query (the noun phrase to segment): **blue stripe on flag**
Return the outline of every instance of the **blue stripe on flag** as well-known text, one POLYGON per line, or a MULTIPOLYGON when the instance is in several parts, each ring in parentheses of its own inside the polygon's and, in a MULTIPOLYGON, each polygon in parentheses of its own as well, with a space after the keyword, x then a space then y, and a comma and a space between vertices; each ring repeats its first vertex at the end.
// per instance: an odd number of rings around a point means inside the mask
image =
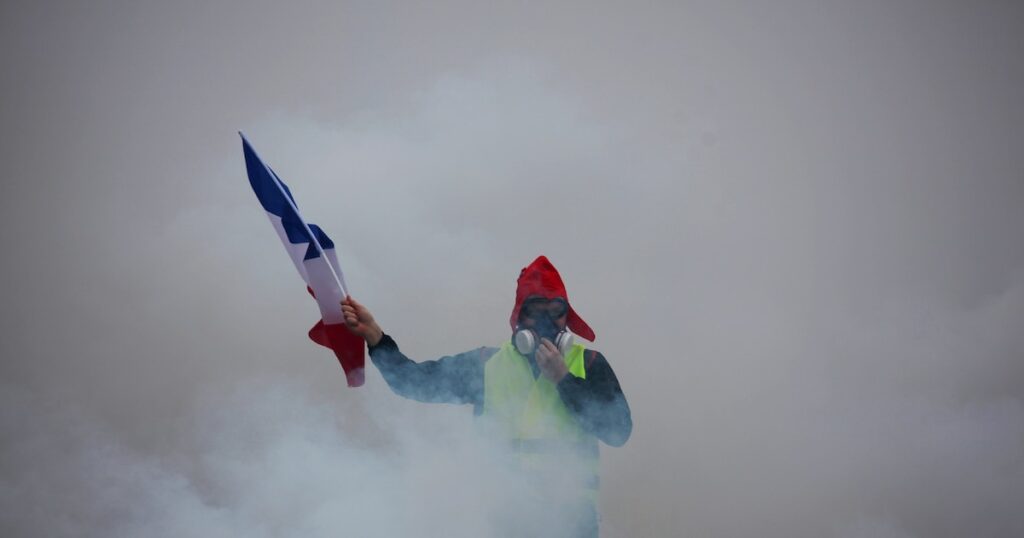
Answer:
POLYGON ((308 235, 302 223, 297 219, 290 215, 286 215, 281 222, 289 242, 293 244, 310 243, 308 235))
MULTIPOLYGON (((247 140, 243 136, 243 148, 248 178, 257 197, 265 210, 283 219, 294 214, 286 199, 275 182, 275 178, 270 175, 272 171, 259 158, 247 140)), ((292 204, 297 205, 288 187, 278 178, 292 204)))
MULTIPOLYGON (((280 183, 289 198, 296 207, 295 200, 286 184, 267 166, 262 162, 246 139, 243 136, 243 148, 247 171, 251 186, 264 209, 270 213, 280 217, 283 228, 290 243, 295 244, 307 243, 308 247, 303 260, 308 260, 318 258, 319 254, 301 221, 276 184, 275 179, 280 183)), ((319 226, 310 223, 309 226, 323 250, 334 249, 334 243, 319 226)))
MULTIPOLYGON (((335 245, 321 228, 314 224, 308 224, 316 237, 322 249, 325 250, 333 249, 335 245)), ((320 256, 312 242, 310 243, 305 255, 304 260, 311 260, 320 256)))

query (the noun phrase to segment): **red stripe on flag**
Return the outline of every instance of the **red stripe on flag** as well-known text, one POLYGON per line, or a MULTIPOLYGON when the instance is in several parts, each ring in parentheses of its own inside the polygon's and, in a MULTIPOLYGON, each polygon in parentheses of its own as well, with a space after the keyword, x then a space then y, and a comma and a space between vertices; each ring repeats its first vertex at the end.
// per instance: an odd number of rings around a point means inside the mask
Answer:
POLYGON ((321 319, 309 330, 309 337, 316 343, 332 350, 339 361, 346 375, 348 387, 358 387, 363 385, 365 381, 364 371, 365 363, 365 344, 363 339, 349 331, 344 324, 337 324, 325 325, 321 319))

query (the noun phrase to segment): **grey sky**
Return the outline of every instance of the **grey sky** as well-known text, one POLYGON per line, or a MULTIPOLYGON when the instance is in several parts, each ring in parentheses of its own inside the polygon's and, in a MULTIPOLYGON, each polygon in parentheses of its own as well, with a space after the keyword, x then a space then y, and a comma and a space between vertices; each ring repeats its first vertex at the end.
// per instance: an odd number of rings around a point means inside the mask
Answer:
POLYGON ((393 398, 371 367, 365 388, 348 390, 335 360, 304 337, 318 315, 247 185, 237 132, 240 128, 291 187, 304 213, 334 237, 352 289, 411 356, 425 360, 506 339, 517 271, 542 252, 562 271, 574 306, 595 329, 633 407, 635 432, 625 448, 602 450, 604 536, 1006 537, 1024 535, 1024 241, 1024 10, 1010 2, 686 2, 630 6, 594 2, 547 5, 225 2, 4 2, 0 8, 0 160, 4 165, 0 218, 3 293, 0 527, 5 535, 151 534, 232 535, 329 534, 344 503, 372 506, 395 499, 425 512, 360 530, 385 537, 417 526, 474 535, 476 519, 454 525, 463 500, 449 483, 473 478, 444 447, 472 422, 467 409, 425 406, 393 398), (289 513, 275 514, 271 492, 306 489, 322 494, 289 513), (309 486, 301 478, 321 467, 331 480, 309 486), (429 461, 441 476, 423 475, 416 464, 429 461))

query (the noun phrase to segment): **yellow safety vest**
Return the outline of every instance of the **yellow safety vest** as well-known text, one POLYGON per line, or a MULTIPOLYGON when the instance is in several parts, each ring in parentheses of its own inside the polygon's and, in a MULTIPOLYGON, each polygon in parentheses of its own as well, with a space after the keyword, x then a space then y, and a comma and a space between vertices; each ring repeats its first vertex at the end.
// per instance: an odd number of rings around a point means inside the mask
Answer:
MULTIPOLYGON (((543 375, 534 376, 527 358, 518 352, 511 342, 507 342, 485 363, 484 378, 484 401, 481 419, 487 422, 497 436, 508 441, 525 471, 536 471, 541 474, 552 471, 563 474, 571 472, 584 490, 583 495, 592 501, 596 500, 598 481, 599 455, 597 439, 582 429, 563 402, 555 384, 543 375)), ((564 358, 569 374, 586 379, 584 347, 576 343, 564 358)))

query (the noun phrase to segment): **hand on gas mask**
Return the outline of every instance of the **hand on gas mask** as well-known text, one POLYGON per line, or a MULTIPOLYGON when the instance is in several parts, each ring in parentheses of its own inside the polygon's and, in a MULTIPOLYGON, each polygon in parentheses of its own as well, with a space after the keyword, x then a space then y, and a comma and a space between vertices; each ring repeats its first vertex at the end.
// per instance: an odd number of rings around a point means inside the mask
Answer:
POLYGON ((568 369, 565 362, 563 353, 549 339, 543 338, 538 347, 535 355, 538 366, 542 374, 556 384, 562 380, 568 373, 568 369))

